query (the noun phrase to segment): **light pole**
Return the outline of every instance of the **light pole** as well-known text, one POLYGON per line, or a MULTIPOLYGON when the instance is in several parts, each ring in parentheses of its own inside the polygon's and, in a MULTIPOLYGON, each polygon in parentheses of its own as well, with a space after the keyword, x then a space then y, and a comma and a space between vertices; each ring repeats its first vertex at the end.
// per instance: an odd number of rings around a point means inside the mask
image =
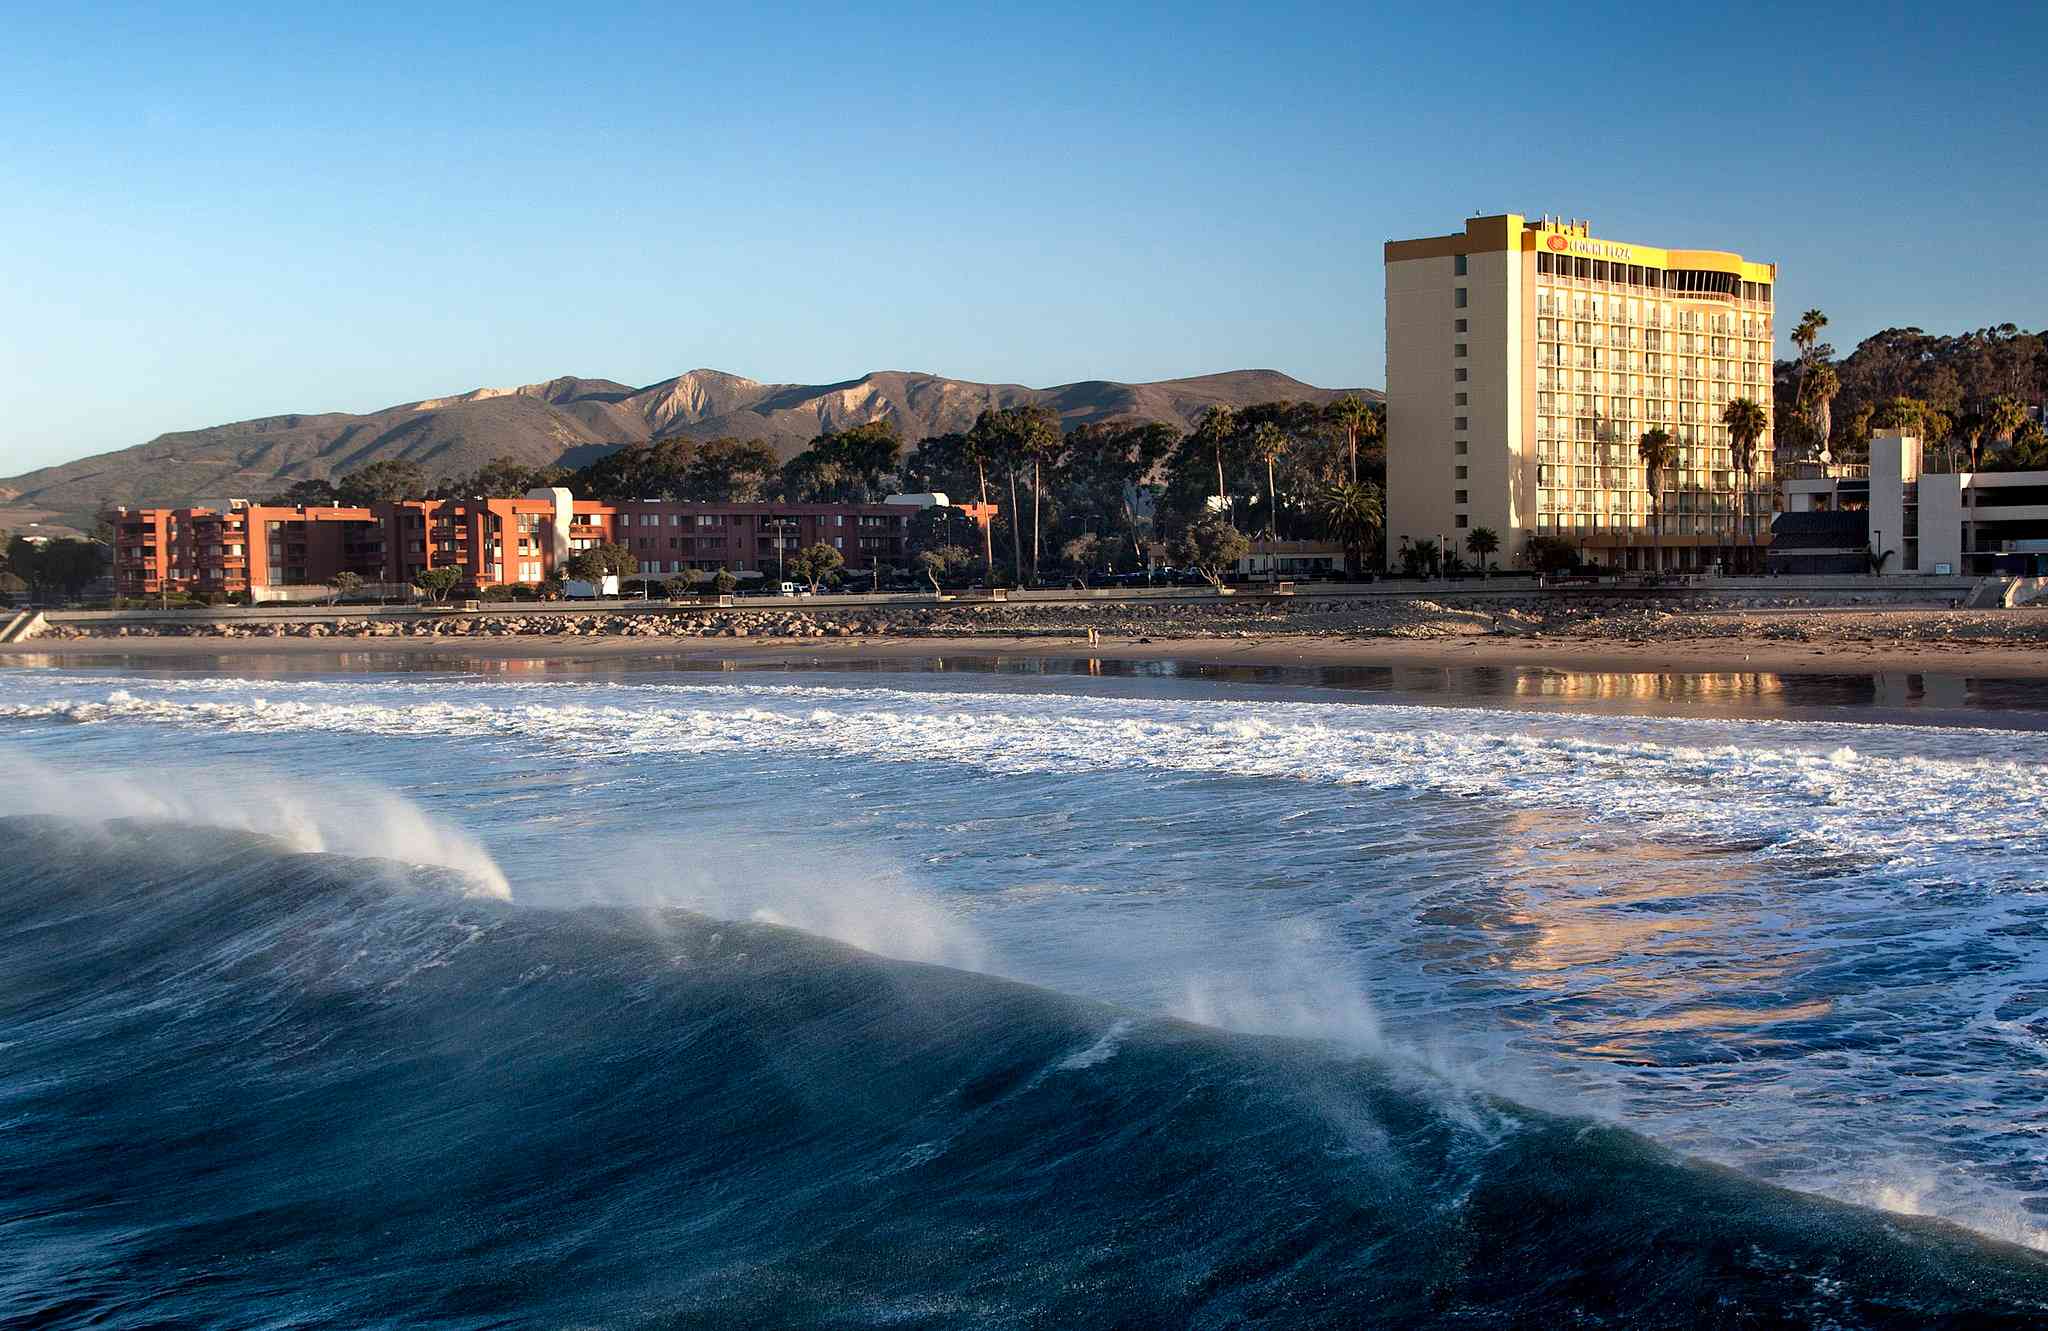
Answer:
POLYGON ((777 531, 776 544, 778 556, 778 582, 786 581, 786 560, 787 532, 790 527, 797 525, 793 520, 786 518, 776 518, 764 522, 764 526, 773 528, 777 531))

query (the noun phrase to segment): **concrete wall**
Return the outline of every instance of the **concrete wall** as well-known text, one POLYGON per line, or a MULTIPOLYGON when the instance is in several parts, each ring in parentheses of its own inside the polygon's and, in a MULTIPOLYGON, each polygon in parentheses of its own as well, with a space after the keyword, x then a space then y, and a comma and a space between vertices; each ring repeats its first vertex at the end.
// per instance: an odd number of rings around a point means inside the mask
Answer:
MULTIPOLYGON (((1946 562, 1955 573, 1964 573, 1962 530, 1964 518, 1963 497, 1963 476, 1956 474, 1935 474, 1922 476, 1919 483, 1918 538, 1918 572, 1930 573, 1946 562)), ((1886 542, 1891 543, 1892 537, 1887 533, 1886 542)))
POLYGON ((1387 430, 1387 547, 1391 555, 1403 542, 1433 539, 1452 530, 1452 439, 1454 366, 1470 367, 1473 361, 1454 358, 1454 317, 1472 318, 1472 311, 1453 312, 1453 256, 1396 261, 1386 264, 1387 430))

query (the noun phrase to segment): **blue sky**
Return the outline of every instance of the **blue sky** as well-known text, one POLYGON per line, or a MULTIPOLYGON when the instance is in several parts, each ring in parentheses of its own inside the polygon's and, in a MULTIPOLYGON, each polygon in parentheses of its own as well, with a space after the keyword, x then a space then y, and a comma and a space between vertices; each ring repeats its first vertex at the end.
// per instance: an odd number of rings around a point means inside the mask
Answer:
POLYGON ((647 383, 699 365, 777 381, 826 382, 885 367, 1042 385, 1094 377, 1140 380, 1269 366, 1326 386, 1380 385, 1384 377, 1381 241, 1458 229, 1472 212, 1551 212, 1592 218, 1596 234, 1642 243, 1728 248, 1782 264, 1780 311, 1821 305, 1841 346, 1894 323, 1951 331, 1993 322, 2048 323, 2048 271, 2037 259, 2048 115, 2040 71, 2045 22, 2029 7, 1915 6, 1844 18, 1845 9, 1406 6, 717 6, 325 5, 171 5, 12 7, 0 68, 0 475, 222 421, 289 411, 350 410, 569 373, 647 383))

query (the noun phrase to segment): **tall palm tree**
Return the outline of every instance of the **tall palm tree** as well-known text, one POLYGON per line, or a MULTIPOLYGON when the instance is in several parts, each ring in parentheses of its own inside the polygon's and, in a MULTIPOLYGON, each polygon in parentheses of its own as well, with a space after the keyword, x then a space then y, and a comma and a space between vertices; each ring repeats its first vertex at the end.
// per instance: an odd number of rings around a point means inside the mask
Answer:
POLYGON ((1031 460, 1033 501, 1032 582, 1038 582, 1041 553, 1040 525, 1042 484, 1041 467, 1058 463, 1064 442, 1058 419, 1049 409, 1035 404, 1015 408, 1018 452, 1031 460))
POLYGON ((1811 308, 1804 313, 1792 332, 1792 339, 1799 350, 1800 374, 1795 405, 1801 415, 1807 415, 1809 399, 1807 383, 1814 361, 1814 355, 1820 332, 1828 323, 1827 316, 1817 308, 1811 308))
POLYGON ((1347 442, 1350 484, 1358 484, 1358 448, 1361 440, 1371 440, 1381 428, 1379 414, 1372 409, 1371 405, 1357 394, 1345 394, 1328 407, 1329 418, 1344 431, 1347 442))
POLYGON ((1655 571, 1662 572, 1661 545, 1661 522, 1663 514, 1661 495, 1661 472, 1670 465, 1676 451, 1672 435, 1660 425, 1642 434, 1639 441, 1639 457, 1646 469, 1646 480, 1652 495, 1654 512, 1653 541, 1655 571))
POLYGON ((1727 402, 1721 421, 1729 431, 1733 454, 1738 468, 1744 475, 1743 493, 1739 498, 1739 519, 1743 524, 1751 545, 1756 545, 1753 514, 1743 510, 1753 508, 1754 477, 1758 454, 1758 445, 1770 423, 1768 415, 1759 403, 1745 396, 1727 402))
POLYGON ((984 538, 985 572, 992 579, 993 566, 992 537, 992 521, 986 512, 989 504, 987 470, 989 465, 997 459, 998 451, 996 435, 998 430, 997 419, 993 410, 984 410, 979 415, 971 431, 964 436, 963 453, 976 469, 982 509, 979 518, 984 538))
POLYGON ((1255 427, 1251 442, 1252 450, 1265 464, 1268 474, 1268 517, 1267 532, 1269 539, 1277 539, 1277 489, 1275 481, 1275 463, 1287 450, 1290 442, 1285 432, 1272 422, 1262 422, 1255 427))
POLYGON ((1228 517, 1229 509, 1224 470, 1224 448, 1231 436, 1236 432, 1238 424, 1236 413, 1228 406, 1214 405, 1205 410, 1194 432, 1213 448, 1217 479, 1217 508, 1228 517))
MULTIPOLYGON (((1985 412, 1987 430, 1991 437, 2010 443, 2018 431, 2029 419, 2026 409, 2016 398, 2006 395, 2000 395, 1991 401, 1985 412)), ((1972 465, 1973 471, 1979 465, 1976 450, 1973 446, 1972 455, 1972 465)))
POLYGON ((1327 532, 1344 546, 1347 577, 1355 579, 1361 571, 1364 553, 1369 548, 1384 522, 1383 500, 1379 487, 1369 482, 1338 484, 1325 492, 1320 505, 1321 514, 1327 532))
POLYGON ((1807 414, 1817 452, 1824 455, 1829 452, 1832 432, 1832 401, 1840 390, 1840 377, 1834 366, 1823 362, 1813 365, 1807 387, 1807 414))

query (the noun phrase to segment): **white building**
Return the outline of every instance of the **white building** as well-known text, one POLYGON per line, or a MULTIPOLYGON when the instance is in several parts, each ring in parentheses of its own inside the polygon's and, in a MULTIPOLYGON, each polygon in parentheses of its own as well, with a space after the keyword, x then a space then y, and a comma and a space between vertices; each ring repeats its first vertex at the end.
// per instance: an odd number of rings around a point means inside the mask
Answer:
POLYGON ((1934 575, 2037 575, 2048 570, 2048 471, 1923 473, 1921 440, 1898 431, 1873 436, 1868 467, 1798 463, 1781 479, 1784 511, 1775 525, 1769 564, 1775 573, 1863 572, 1877 559, 1884 573, 1934 575))

